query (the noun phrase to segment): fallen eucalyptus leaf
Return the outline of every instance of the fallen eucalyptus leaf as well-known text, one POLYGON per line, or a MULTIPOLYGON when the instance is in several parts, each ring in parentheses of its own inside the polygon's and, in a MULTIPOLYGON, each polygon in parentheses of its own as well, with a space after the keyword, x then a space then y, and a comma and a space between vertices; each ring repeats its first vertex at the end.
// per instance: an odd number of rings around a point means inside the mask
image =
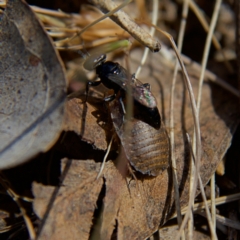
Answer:
POLYGON ((64 103, 66 92, 66 82, 61 62, 49 38, 34 14, 27 4, 23 1, 9 0, 0 22, 0 57, 1 61, 0 68, 0 163, 0 169, 9 168, 20 164, 28 160, 37 154, 47 150, 52 146, 57 139, 61 131, 64 111, 64 103))

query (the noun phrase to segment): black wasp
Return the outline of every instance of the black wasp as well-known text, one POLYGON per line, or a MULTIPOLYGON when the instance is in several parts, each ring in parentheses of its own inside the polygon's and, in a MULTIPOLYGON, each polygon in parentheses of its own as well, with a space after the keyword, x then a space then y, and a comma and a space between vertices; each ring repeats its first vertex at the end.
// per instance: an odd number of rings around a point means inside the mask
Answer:
MULTIPOLYGON (((109 97, 105 100, 112 101, 116 95, 120 93, 121 96, 124 100, 126 94, 129 74, 127 70, 119 64, 111 61, 106 61, 106 55, 103 54, 97 57, 92 56, 87 59, 84 64, 84 69, 91 70, 95 69, 100 81, 93 82, 89 82, 87 86, 87 92, 88 90, 88 85, 96 86, 102 83, 106 87, 114 90, 114 96, 109 97)), ((136 117, 157 129, 159 129, 161 125, 161 120, 159 112, 157 107, 156 100, 152 93, 150 89, 150 84, 146 83, 144 84, 134 77, 134 73, 131 77, 132 94, 134 102, 134 117, 136 117)))

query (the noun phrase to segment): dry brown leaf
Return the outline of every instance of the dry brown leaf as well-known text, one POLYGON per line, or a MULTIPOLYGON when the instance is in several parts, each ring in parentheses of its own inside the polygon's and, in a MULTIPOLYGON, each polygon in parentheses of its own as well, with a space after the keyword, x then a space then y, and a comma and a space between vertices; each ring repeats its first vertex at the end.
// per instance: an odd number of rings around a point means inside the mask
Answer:
POLYGON ((99 149, 106 150, 107 146, 106 137, 105 132, 103 128, 99 126, 102 122, 104 125, 105 121, 100 119, 101 112, 99 110, 88 104, 82 104, 82 100, 75 98, 68 100, 67 104, 65 118, 65 123, 64 130, 69 131, 73 131, 77 134, 80 135, 82 140, 91 144, 92 144, 99 149))
POLYGON ((0 71, 0 133, 0 167, 1 169, 15 166, 26 161, 35 155, 50 148, 57 139, 61 131, 63 116, 66 87, 65 78, 61 62, 49 38, 36 18, 35 14, 31 10, 27 4, 21 1, 9 0, 0 23, 1 60, 0 71))
POLYGON ((95 210, 97 199, 103 185, 103 179, 95 180, 99 169, 100 163, 97 164, 93 161, 79 161, 75 160, 71 161, 66 159, 62 161, 62 170, 66 172, 66 176, 62 181, 62 185, 60 189, 53 187, 45 186, 35 183, 33 186, 33 194, 38 197, 35 201, 34 208, 39 217, 43 218, 44 217, 46 221, 40 234, 39 239, 50 239, 54 240, 69 239, 73 240, 76 239, 88 239, 88 238, 92 223, 93 214, 95 210))
MULTIPOLYGON (((90 194, 88 186, 86 183, 86 191, 78 191, 80 183, 71 182, 73 188, 77 192, 77 196, 68 199, 68 205, 76 204, 77 197, 79 206, 85 203, 80 200, 90 196, 99 196, 98 203, 101 208, 96 216, 97 220, 92 227, 92 233, 91 237, 96 236, 103 239, 111 239, 113 233, 115 233, 117 239, 145 239, 158 229, 165 221, 171 217, 174 212, 174 201, 172 177, 170 167, 157 177, 150 177, 134 172, 138 180, 129 178, 125 179, 120 173, 125 162, 125 158, 120 154, 116 162, 108 161, 105 167, 102 178, 94 182, 96 184, 102 184, 102 179, 104 179, 105 196, 100 196, 100 187, 93 188, 90 194)), ((200 117, 202 144, 202 155, 200 173, 204 185, 208 182, 212 174, 228 148, 231 142, 232 135, 236 127, 239 118, 238 107, 236 99, 230 94, 216 85, 204 83, 203 88, 203 94, 200 117)), ((178 178, 181 201, 181 206, 185 206, 188 204, 189 182, 189 158, 190 154, 189 147, 186 140, 186 131, 191 137, 193 132, 193 123, 188 96, 184 88, 180 73, 176 86, 175 103, 175 126, 174 130, 175 134, 176 154, 178 178)), ((152 55, 143 70, 139 80, 151 83, 153 91, 159 103, 159 108, 167 129, 169 120, 169 103, 172 72, 166 64, 166 62, 158 55, 152 55)), ((47 235, 51 232, 55 233, 61 224, 61 234, 64 234, 63 227, 65 230, 65 238, 68 238, 69 224, 63 225, 58 222, 59 216, 53 214, 46 224, 47 226, 43 229, 42 236, 47 235)), ((71 226, 73 232, 78 232, 76 239, 83 235, 85 240, 91 229, 83 229, 79 230, 80 222, 78 226, 74 222, 71 226)), ((134 72, 139 61, 141 52, 135 51, 131 55, 131 72, 134 72)), ((96 175, 96 169, 98 169, 99 163, 90 162, 89 178, 89 182, 95 186, 92 182, 96 175), (94 174, 90 174, 93 170, 94 174)), ((76 162, 81 166, 78 172, 87 176, 86 170, 89 162, 81 161, 76 162)), ((63 206, 59 203, 66 201, 59 196, 55 201, 57 204, 52 205, 51 211, 58 212, 58 206, 63 206)), ((40 197, 45 198, 43 205, 49 197, 47 191, 42 195, 35 191, 36 202, 41 201, 40 197)), ((199 83, 194 76, 190 76, 195 94, 199 83)), ((93 212, 83 219, 89 223, 93 215, 93 212)), ((64 186, 59 189, 67 196, 67 189, 64 186)), ((71 104, 77 104, 77 108, 83 108, 76 100, 71 104)), ((86 115, 92 115, 91 111, 86 111, 86 115)), ((54 235, 55 238, 63 237, 63 235, 54 235)))

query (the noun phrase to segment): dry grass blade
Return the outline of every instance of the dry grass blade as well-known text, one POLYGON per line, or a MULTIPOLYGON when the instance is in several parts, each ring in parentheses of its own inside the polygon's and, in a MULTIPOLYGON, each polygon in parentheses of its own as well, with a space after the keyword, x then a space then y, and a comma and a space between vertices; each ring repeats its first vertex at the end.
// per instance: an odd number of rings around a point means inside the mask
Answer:
MULTIPOLYGON (((202 25, 206 32, 209 32, 209 26, 202 12, 198 7, 194 1, 190 0, 189 3, 190 7, 194 13, 195 13, 202 25)), ((221 48, 221 46, 215 35, 213 33, 212 40, 212 41, 216 49, 221 50, 221 51, 222 56, 223 54, 224 61, 229 71, 232 73, 234 72, 232 67, 226 57, 224 51, 222 51, 221 48)))
MULTIPOLYGON (((209 81, 215 83, 225 89, 231 93, 235 96, 239 98, 240 96, 240 91, 218 76, 214 73, 206 69, 204 78, 205 77, 204 81, 206 82, 209 81)), ((191 66, 191 71, 190 73, 195 76, 199 76, 201 71, 201 65, 196 62, 194 62, 188 57, 182 54, 181 57, 186 67, 187 66, 191 66)), ((166 51, 164 47, 163 47, 161 51, 158 53, 162 56, 168 61, 168 66, 172 69, 174 69, 174 65, 171 63, 174 62, 175 54, 176 53, 172 50, 167 49, 169 50, 166 51)))
POLYGON ((215 194, 215 174, 212 175, 214 176, 212 176, 210 184, 211 184, 211 207, 212 221, 213 227, 215 232, 216 230, 216 209, 215 194))
MULTIPOLYGON (((236 193, 228 196, 223 196, 215 199, 215 206, 219 206, 222 205, 236 201, 240 200, 240 193, 236 193)), ((199 203, 195 203, 193 207, 193 211, 200 211, 205 209, 205 203, 201 202, 199 203)), ((187 207, 185 207, 181 209, 182 214, 185 214, 187 210, 187 207)), ((207 203, 208 207, 211 207, 211 200, 207 200, 207 203)), ((174 214, 171 219, 176 217, 177 215, 178 214, 174 214)))
MULTIPOLYGON (((182 222, 182 219, 180 207, 179 188, 179 186, 177 178, 177 168, 175 154, 174 130, 174 94, 177 75, 179 69, 179 65, 177 60, 176 62, 173 75, 173 77, 171 90, 170 109, 170 124, 169 122, 170 128, 170 132, 171 152, 172 172, 173 176, 174 190, 175 203, 177 212, 177 217, 179 228, 182 222)), ((184 1, 184 4, 182 12, 182 16, 179 34, 178 39, 178 50, 180 54, 182 50, 183 39, 186 25, 186 21, 188 13, 188 1, 184 1)), ((182 240, 186 239, 185 238, 184 232, 182 235, 182 240)))
MULTIPOLYGON (((154 25, 157 25, 158 17, 158 11, 159 7, 158 0, 153 0, 153 5, 152 22, 150 22, 154 25)), ((146 61, 147 57, 148 57, 149 49, 150 48, 145 48, 144 51, 142 58, 142 59, 138 68, 135 74, 136 78, 138 78, 138 74, 139 75, 142 68, 142 67, 146 61)), ((153 36, 154 36, 155 32, 156 29, 153 26, 150 31, 150 35, 153 36)))
MULTIPOLYGON (((213 31, 215 27, 217 20, 218 15, 220 6, 221 4, 221 0, 217 1, 216 2, 212 20, 211 21, 210 27, 210 31, 209 31, 205 47, 205 50, 203 58, 202 67, 202 71, 200 76, 198 92, 197 106, 196 119, 197 117, 198 119, 201 100, 202 85, 203 83, 204 73, 206 66, 209 51, 210 45, 212 39, 213 31)), ((191 195, 190 198, 189 205, 189 209, 187 213, 184 218, 182 225, 179 232, 183 231, 185 224, 187 220, 188 212, 190 215, 191 208, 191 204, 192 206, 194 202, 194 198, 197 180, 196 176, 199 172, 199 166, 200 158, 196 159, 196 163, 195 161, 196 167, 196 173, 194 170, 193 174, 194 182, 192 188, 194 195, 191 195)), ((193 144, 193 148, 195 153, 196 151, 196 156, 200 157, 200 155, 198 155, 199 147, 198 143, 200 139, 199 140, 200 135, 196 135, 198 134, 197 128, 195 133, 194 131, 193 144), (196 141, 196 146, 195 143, 195 139, 196 141)), ((180 233, 176 238, 177 239, 180 237, 180 233)))
MULTIPOLYGON (((179 53, 171 35, 160 29, 156 27, 157 30, 163 34, 169 39, 172 46, 177 56, 179 62, 182 69, 186 87, 188 90, 188 92, 190 99, 192 111, 194 122, 195 129, 196 143, 196 171, 198 171, 201 157, 201 140, 200 127, 197 110, 195 99, 192 88, 190 80, 187 72, 179 53)), ((191 191, 189 202, 190 203, 194 202, 197 184, 197 178, 195 175, 194 178, 193 191, 191 191)), ((181 231, 183 231, 183 229, 189 216, 190 212, 191 205, 189 203, 189 210, 187 214, 186 213, 184 221, 182 224, 180 231, 180 234, 182 234, 181 231)), ((177 236, 176 239, 177 239, 181 236, 177 236)))
MULTIPOLYGON (((217 223, 220 223, 224 225, 225 226, 227 226, 235 229, 240 230, 240 223, 239 221, 235 221, 220 215, 216 214, 216 219, 217 223)), ((206 214, 202 212, 196 212, 196 213, 205 217, 206 214)))
POLYGON ((79 31, 75 34, 69 39, 61 40, 56 43, 57 48, 58 47, 63 46, 68 42, 70 42, 76 38, 78 38, 87 30, 98 23, 99 22, 107 18, 113 14, 118 11, 125 6, 131 1, 127 0, 125 2, 117 7, 116 7, 113 9, 108 13, 96 20, 91 23, 83 28, 83 29, 79 31))

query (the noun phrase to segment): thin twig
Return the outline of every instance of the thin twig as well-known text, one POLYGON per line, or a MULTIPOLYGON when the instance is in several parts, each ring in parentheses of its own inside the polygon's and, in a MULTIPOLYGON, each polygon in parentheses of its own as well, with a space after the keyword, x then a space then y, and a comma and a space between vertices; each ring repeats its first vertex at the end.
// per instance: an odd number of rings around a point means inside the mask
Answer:
MULTIPOLYGON (((111 14, 110 18, 125 30, 134 38, 142 44, 147 47, 152 51, 157 53, 160 49, 160 44, 156 39, 152 38, 150 34, 145 31, 144 29, 139 26, 124 12, 120 10, 114 14, 111 13, 111 14)), ((117 6, 114 1, 108 0, 103 0, 105 1, 99 0, 91 0, 92 3, 97 6, 105 13, 111 11, 117 7, 117 6)))

